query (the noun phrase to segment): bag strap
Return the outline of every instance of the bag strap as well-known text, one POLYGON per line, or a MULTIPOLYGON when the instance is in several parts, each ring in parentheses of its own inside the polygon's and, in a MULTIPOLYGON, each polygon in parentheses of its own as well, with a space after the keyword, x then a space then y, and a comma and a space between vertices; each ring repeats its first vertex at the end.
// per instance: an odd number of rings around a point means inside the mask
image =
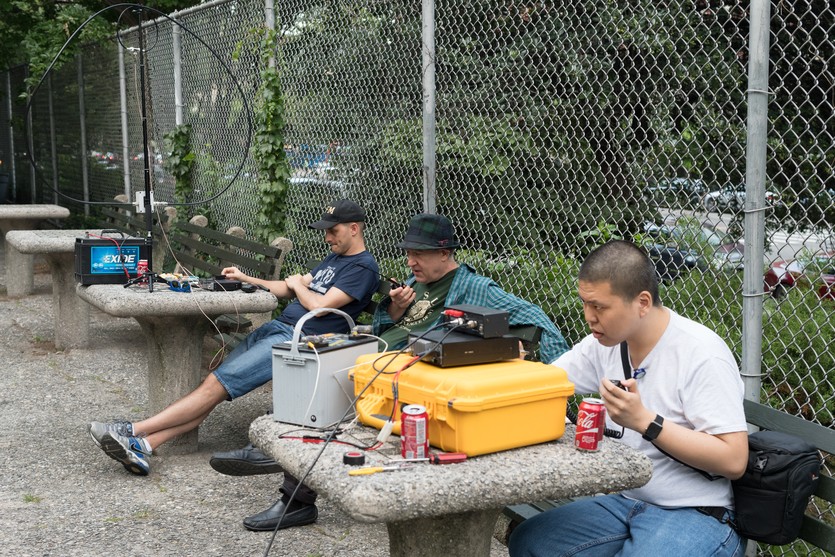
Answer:
MULTIPOLYGON (((630 360, 629 358, 627 341, 620 342, 620 351, 623 371, 625 379, 632 379, 632 369, 630 360)), ((714 481, 721 478, 722 476, 712 474, 692 466, 678 459, 662 449, 652 442, 656 449, 663 454, 681 464, 696 471, 709 480, 714 481)))

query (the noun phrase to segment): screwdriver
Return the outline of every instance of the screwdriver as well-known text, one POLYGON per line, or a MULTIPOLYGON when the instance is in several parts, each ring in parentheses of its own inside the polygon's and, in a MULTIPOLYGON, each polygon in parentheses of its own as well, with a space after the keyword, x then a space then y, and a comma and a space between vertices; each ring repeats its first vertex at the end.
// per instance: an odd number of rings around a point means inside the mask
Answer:
POLYGON ((369 467, 357 469, 350 470, 349 473, 350 476, 366 475, 382 472, 401 470, 406 467, 399 465, 394 466, 385 466, 369 467))

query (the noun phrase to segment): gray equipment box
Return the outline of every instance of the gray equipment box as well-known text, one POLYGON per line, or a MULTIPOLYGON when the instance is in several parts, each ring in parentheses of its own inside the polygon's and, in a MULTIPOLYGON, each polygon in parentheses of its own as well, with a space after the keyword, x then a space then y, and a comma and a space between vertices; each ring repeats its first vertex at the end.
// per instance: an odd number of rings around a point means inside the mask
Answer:
POLYGON ((353 383, 347 375, 359 356, 377 352, 377 340, 373 338, 343 334, 335 334, 299 338, 294 351, 293 341, 273 345, 273 420, 309 427, 322 428, 335 424, 348 410, 347 419, 351 419, 355 413, 351 404, 354 397, 353 383))

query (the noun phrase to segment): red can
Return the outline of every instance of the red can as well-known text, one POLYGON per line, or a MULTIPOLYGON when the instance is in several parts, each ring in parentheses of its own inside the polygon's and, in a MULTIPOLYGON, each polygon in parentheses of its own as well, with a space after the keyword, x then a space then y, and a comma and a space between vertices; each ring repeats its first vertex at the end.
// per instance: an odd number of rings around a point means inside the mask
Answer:
POLYGON ((425 458, 429 456, 428 420, 428 414, 425 407, 420 405, 406 405, 401 412, 401 454, 403 458, 425 458))
POLYGON ((575 448, 587 451, 597 451, 605 429, 605 422, 606 412, 604 404, 601 399, 593 398, 585 398, 579 405, 576 427, 575 442, 575 448))
MULTIPOLYGON (((136 269, 137 277, 141 277, 149 271, 148 265, 148 261, 145 259, 140 259, 137 263, 136 269)), ((144 279, 139 282, 145 284, 148 280, 144 279)))

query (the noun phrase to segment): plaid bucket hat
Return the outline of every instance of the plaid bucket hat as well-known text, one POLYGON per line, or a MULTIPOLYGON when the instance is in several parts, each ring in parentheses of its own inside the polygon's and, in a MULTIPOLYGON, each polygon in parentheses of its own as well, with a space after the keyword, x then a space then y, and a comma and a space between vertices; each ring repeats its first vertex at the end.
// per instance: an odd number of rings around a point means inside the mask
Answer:
POLYGON ((448 249, 456 248, 460 245, 455 236, 452 223, 442 215, 424 213, 413 216, 403 241, 396 245, 399 248, 405 249, 426 250, 448 249))

